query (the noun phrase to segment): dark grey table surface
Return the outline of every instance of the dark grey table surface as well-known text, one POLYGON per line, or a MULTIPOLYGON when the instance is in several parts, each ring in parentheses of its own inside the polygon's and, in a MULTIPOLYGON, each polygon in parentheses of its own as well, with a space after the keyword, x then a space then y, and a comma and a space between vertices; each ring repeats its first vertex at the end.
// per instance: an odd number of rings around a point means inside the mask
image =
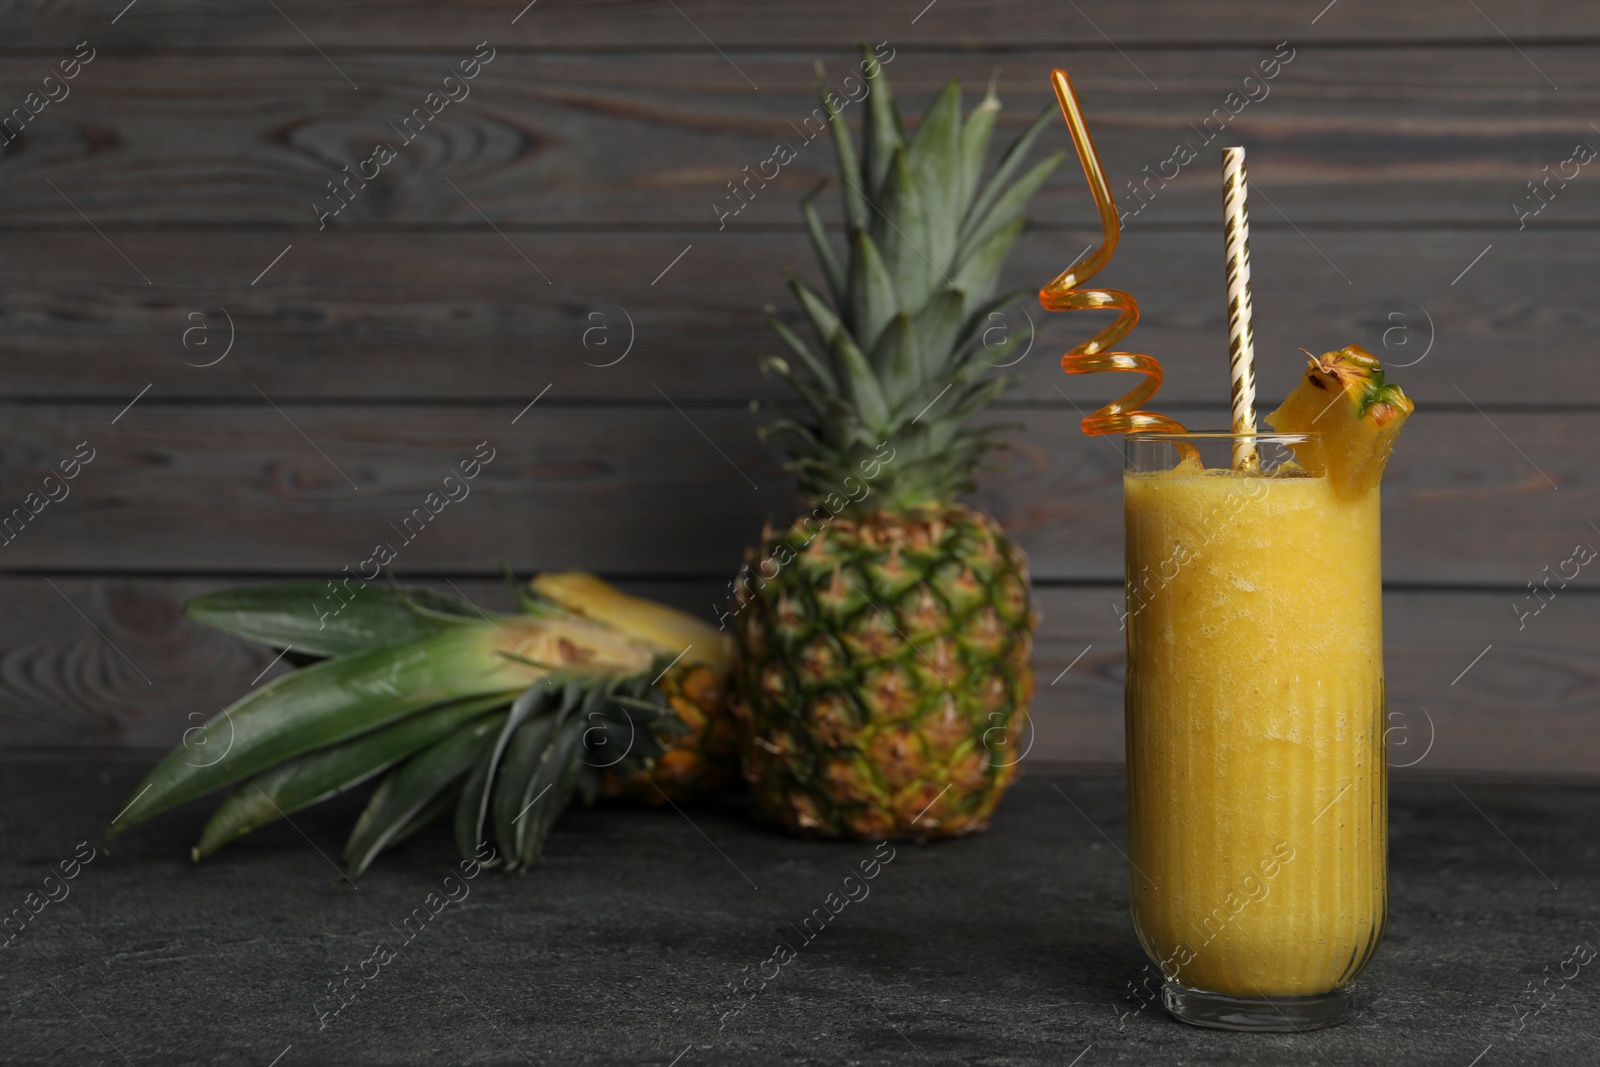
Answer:
MULTIPOLYGON (((198 867, 186 858, 206 811, 188 808, 137 830, 83 865, 0 951, 0 1062, 7 1064, 658 1064, 847 1063, 1076 1064, 1600 1064, 1600 959, 1580 967, 1577 946, 1600 947, 1600 787, 1404 780, 1392 786, 1391 915, 1387 939, 1359 984, 1357 1014, 1342 1028, 1302 1035, 1238 1035, 1186 1028, 1130 994, 1144 964, 1127 916, 1122 778, 1108 774, 1034 775, 1016 785, 987 834, 961 841, 896 846, 891 862, 809 942, 794 930, 874 852, 872 845, 795 841, 753 821, 738 800, 674 810, 611 805, 568 815, 535 872, 446 882, 457 862, 443 831, 428 832, 384 859, 353 888, 331 867, 356 806, 339 800, 252 835, 198 867), (765 989, 735 996, 734 985, 764 971, 765 989), (780 966, 769 962, 782 938, 798 950, 780 966), (328 987, 348 977, 342 1010, 328 987)), ((97 840, 146 768, 129 758, 30 756, 0 762, 3 911, 42 901, 47 875, 97 840)))

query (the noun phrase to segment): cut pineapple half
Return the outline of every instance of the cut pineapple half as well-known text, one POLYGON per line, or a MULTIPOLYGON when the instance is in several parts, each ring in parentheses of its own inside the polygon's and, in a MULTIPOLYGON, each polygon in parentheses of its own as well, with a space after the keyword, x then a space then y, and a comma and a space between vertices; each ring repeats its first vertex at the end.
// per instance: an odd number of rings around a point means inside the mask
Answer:
POLYGON ((1310 440, 1291 445, 1298 461, 1311 475, 1328 477, 1341 495, 1360 496, 1378 485, 1396 438, 1415 406, 1398 385, 1387 384, 1380 361, 1361 347, 1352 345, 1310 359, 1304 378, 1279 407, 1265 418, 1276 432, 1314 435, 1310 440))

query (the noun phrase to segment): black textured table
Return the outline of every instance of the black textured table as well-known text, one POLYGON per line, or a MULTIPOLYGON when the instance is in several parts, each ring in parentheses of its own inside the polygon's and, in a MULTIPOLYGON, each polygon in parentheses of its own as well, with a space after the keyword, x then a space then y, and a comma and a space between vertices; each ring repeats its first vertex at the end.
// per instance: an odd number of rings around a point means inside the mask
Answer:
POLYGON ((568 816, 534 873, 463 878, 445 834, 431 831, 386 857, 353 889, 331 868, 355 805, 332 803, 250 836, 197 868, 186 856, 206 812, 195 807, 159 820, 80 863, 144 771, 142 761, 84 756, 14 758, 0 765, 3 909, 30 915, 0 953, 4 997, 0 1060, 7 1064, 678 1064, 814 1063, 1009 1064, 1589 1064, 1600 1062, 1600 964, 1574 949, 1600 947, 1600 787, 1402 781, 1393 784, 1391 914, 1387 940, 1359 984, 1357 1012, 1344 1027, 1305 1035, 1238 1035, 1186 1028, 1129 993, 1144 964, 1127 916, 1122 783, 1119 775, 1035 775, 1019 782, 986 835, 925 846, 900 844, 874 869, 872 845, 794 841, 752 821, 739 802, 662 810, 610 805, 568 816), (845 884, 865 860, 876 878, 845 884))

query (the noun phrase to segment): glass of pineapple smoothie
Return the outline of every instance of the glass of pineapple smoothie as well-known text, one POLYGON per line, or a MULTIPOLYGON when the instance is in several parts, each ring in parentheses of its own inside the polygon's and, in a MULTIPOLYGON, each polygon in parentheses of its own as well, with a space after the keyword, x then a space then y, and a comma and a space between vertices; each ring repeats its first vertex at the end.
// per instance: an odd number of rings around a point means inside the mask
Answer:
POLYGON ((1126 711, 1132 915, 1138 938, 1165 978, 1163 1000, 1170 1014, 1193 1024, 1241 1030, 1302 1030, 1331 1025, 1349 1014, 1354 979, 1371 959, 1385 927, 1387 893, 1385 702, 1382 644, 1378 479, 1335 477, 1327 459, 1332 445, 1315 434, 1252 434, 1257 462, 1232 470, 1236 434, 1130 435, 1126 447, 1127 686, 1126 711))
POLYGON ((1128 795, 1132 914, 1137 936, 1164 976, 1163 1004, 1177 1019, 1198 1025, 1241 1030, 1305 1030, 1339 1023, 1351 1010, 1353 981, 1370 960, 1383 934, 1387 905, 1385 698, 1382 645, 1379 483, 1399 433, 1415 407, 1369 352, 1354 345, 1310 359, 1298 385, 1266 420, 1276 434, 1129 434, 1125 470, 1128 795))

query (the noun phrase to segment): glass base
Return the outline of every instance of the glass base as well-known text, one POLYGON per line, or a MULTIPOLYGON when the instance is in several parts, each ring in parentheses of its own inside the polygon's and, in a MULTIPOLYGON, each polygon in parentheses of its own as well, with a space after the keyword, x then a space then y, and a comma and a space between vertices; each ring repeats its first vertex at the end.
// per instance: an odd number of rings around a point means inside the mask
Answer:
POLYGON ((1236 1031, 1271 1032, 1300 1032, 1319 1029, 1339 1024, 1349 1016, 1353 1008, 1353 985, 1329 993, 1299 997, 1244 997, 1191 989, 1169 981, 1163 986, 1162 1001, 1167 1012, 1180 1021, 1197 1026, 1236 1031))

